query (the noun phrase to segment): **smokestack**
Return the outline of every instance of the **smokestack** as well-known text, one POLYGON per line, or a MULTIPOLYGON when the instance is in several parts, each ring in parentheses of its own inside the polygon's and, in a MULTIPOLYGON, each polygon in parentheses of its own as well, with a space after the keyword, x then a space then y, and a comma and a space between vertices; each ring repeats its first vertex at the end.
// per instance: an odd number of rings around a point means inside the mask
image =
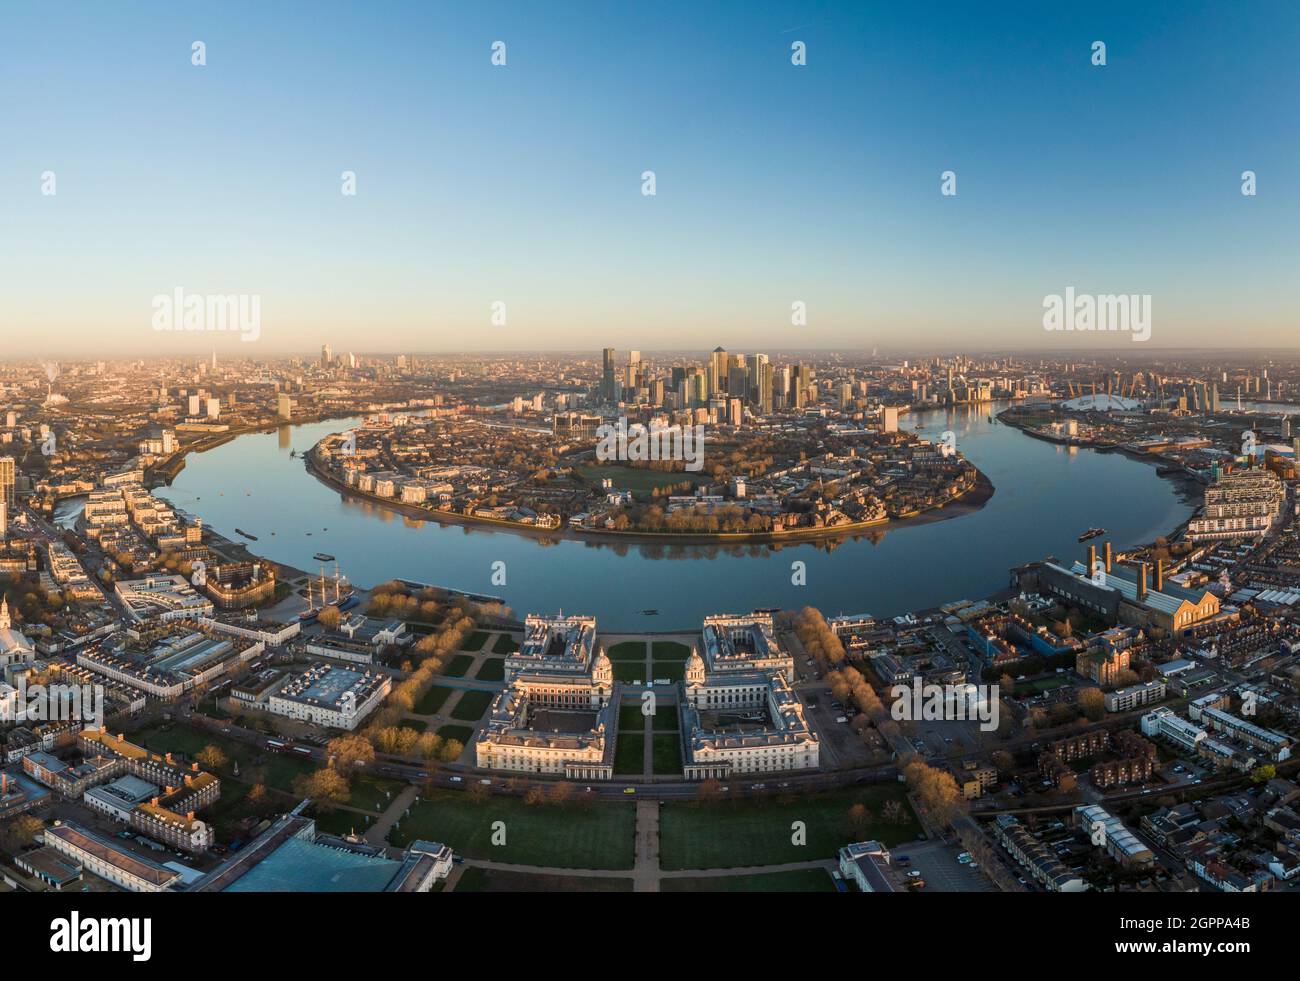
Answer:
POLYGON ((1140 564, 1138 588, 1137 595, 1139 599, 1145 599, 1148 592, 1148 564, 1144 562, 1140 564))
POLYGON ((1106 572, 1109 573, 1112 571, 1113 556, 1113 550, 1110 541, 1105 541, 1103 548, 1104 564, 1106 572))
POLYGON ((1157 592, 1163 592, 1164 566, 1164 559, 1157 559, 1155 570, 1155 574, 1154 587, 1157 592))
POLYGON ((1096 566, 1096 549, 1095 545, 1089 545, 1087 551, 1087 574, 1092 577, 1096 566))

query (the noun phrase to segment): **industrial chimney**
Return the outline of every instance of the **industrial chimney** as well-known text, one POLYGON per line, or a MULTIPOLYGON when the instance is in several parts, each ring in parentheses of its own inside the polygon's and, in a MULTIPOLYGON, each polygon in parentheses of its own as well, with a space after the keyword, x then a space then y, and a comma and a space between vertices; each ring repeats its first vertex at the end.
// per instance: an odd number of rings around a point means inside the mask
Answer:
POLYGON ((1112 572, 1113 554, 1113 550, 1110 541, 1105 541, 1103 548, 1104 565, 1107 573, 1112 572))
POLYGON ((1094 573, 1096 565, 1096 547, 1093 545, 1089 545, 1087 551, 1086 574, 1091 577, 1094 573))
POLYGON ((1140 564, 1137 596, 1139 600, 1145 600, 1148 590, 1148 564, 1144 562, 1140 564))
POLYGON ((1155 575, 1154 586, 1156 592, 1163 592, 1164 564, 1164 559, 1157 559, 1155 570, 1155 575))

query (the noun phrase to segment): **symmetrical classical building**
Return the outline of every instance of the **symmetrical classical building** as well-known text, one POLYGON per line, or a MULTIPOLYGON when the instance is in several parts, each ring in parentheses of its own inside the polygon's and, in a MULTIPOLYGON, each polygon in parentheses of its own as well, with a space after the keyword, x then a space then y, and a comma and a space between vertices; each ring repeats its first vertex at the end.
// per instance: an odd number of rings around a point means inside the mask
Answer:
POLYGON ((714 616, 706 618, 703 633, 704 658, 694 650, 687 662, 679 717, 683 744, 684 772, 687 779, 721 779, 735 773, 759 773, 818 768, 819 743, 789 682, 793 675, 793 660, 776 641, 771 613, 756 613, 743 616, 714 616))
POLYGON ((574 780, 609 780, 613 775, 618 693, 609 659, 595 641, 596 620, 590 617, 548 617, 529 615, 522 650, 506 660, 507 687, 493 701, 487 721, 476 742, 476 763, 479 768, 519 772, 559 774, 574 780))

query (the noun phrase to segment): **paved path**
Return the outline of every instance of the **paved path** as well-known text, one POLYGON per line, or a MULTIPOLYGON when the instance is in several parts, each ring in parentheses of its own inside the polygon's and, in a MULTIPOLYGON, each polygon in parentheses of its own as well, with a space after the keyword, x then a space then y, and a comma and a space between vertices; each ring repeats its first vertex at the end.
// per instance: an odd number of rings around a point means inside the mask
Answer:
POLYGON ((373 823, 364 835, 364 839, 370 844, 385 845, 388 832, 405 814, 407 809, 414 803, 420 788, 409 783, 391 802, 386 810, 373 823))
POLYGON ((636 854, 633 872, 634 892, 658 892, 660 872, 659 865, 659 803, 655 801, 637 801, 635 843, 636 854))

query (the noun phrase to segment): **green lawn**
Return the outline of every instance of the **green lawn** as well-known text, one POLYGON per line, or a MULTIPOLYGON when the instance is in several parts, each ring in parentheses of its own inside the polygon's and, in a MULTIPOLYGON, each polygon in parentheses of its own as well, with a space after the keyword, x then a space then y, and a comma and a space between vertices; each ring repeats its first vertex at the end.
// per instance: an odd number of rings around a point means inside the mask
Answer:
POLYGON ((391 797, 395 797, 406 785, 403 781, 367 775, 356 776, 351 783, 351 797, 347 805, 379 814, 391 803, 391 797))
POLYGON ((674 641, 653 641, 652 646, 652 658, 656 660, 680 660, 684 661, 690 656, 690 646, 674 641))
POLYGON ((467 690, 462 693, 460 698, 450 713, 452 718, 463 721, 476 722, 483 716, 490 704, 494 694, 488 691, 472 690, 467 690))
POLYGON ((418 732, 424 732, 427 727, 427 723, 421 720, 411 719, 402 719, 399 724, 402 727, 408 728, 418 732))
POLYGON ((663 878, 660 887, 662 892, 743 892, 747 893, 790 892, 835 892, 834 883, 829 874, 823 869, 808 869, 749 875, 682 878, 663 878))
POLYGON ((606 653, 610 660, 616 662, 622 660, 644 662, 646 650, 644 641, 624 641, 608 649, 606 653))
POLYGON ((709 480, 702 473, 657 471, 646 468, 637 468, 613 465, 577 467, 577 473, 583 478, 598 485, 601 480, 608 478, 612 480, 615 489, 628 490, 639 496, 647 496, 655 488, 687 482, 698 484, 709 480))
POLYGON ((465 676, 474 659, 471 655, 463 654, 459 654, 452 657, 446 664, 440 673, 447 677, 460 678, 465 676))
POLYGON ((511 863, 571 868, 631 869, 634 863, 635 808, 629 803, 593 803, 587 808, 576 806, 526 805, 521 798, 493 797, 479 804, 457 791, 434 790, 428 791, 389 835, 390 842, 400 847, 417 838, 443 842, 467 857, 511 863), (505 830, 505 845, 493 845, 493 824, 500 821, 505 830))
POLYGON ((669 734, 656 734, 652 736, 652 752, 653 774, 658 775, 680 774, 682 770, 680 739, 676 733, 669 734))
POLYGON ((437 735, 445 740, 452 739, 459 741, 463 744, 468 744, 473 735, 473 727, 449 724, 441 727, 437 731, 437 735))
POLYGON ((678 714, 676 705, 670 705, 657 704, 652 724, 654 731, 676 731, 678 727, 678 714))
POLYGON ((666 679, 670 681, 680 681, 684 679, 685 662, 676 660, 654 660, 652 664, 652 679, 666 679))
POLYGON ((503 633, 498 636, 493 646, 492 653, 499 655, 506 655, 518 652, 520 648, 519 642, 513 635, 503 633))
POLYGON ((614 661, 612 664, 614 679, 627 683, 645 680, 647 673, 643 661, 614 661))
POLYGON ((878 839, 888 846, 915 840, 921 829, 900 786, 892 784, 811 795, 788 801, 771 798, 722 800, 716 803, 668 802, 661 807, 660 839, 661 865, 664 869, 731 868, 834 858, 839 848, 848 841, 878 839), (854 830, 847 821, 848 811, 854 803, 863 803, 873 818, 865 828, 854 830), (901 802, 907 820, 902 824, 885 823, 881 816, 882 806, 891 799, 901 802), (807 843, 803 847, 792 843, 792 822, 801 821, 806 825, 807 843))
POLYGON ((377 815, 370 815, 370 822, 366 815, 342 808, 336 808, 328 811, 317 810, 314 816, 318 830, 325 833, 342 836, 354 831, 359 834, 363 834, 377 815))
POLYGON ((486 642, 489 636, 488 632, 482 631, 474 631, 460 647, 461 651, 476 652, 480 651, 486 642))
POLYGON ((483 661, 474 675, 475 679, 490 682, 504 681, 504 658, 497 658, 493 657, 483 661))
POLYGON ((641 776, 644 771, 644 752, 645 736, 637 734, 620 733, 617 739, 614 772, 618 775, 641 776))
POLYGON ((634 734, 643 734, 644 726, 644 717, 642 713, 640 704, 625 704, 619 707, 618 728, 620 734, 630 732, 634 734))
POLYGON ((414 713, 424 715, 432 715, 437 714, 455 689, 434 685, 425 691, 415 705, 414 713))
POLYGON ((634 887, 632 878, 596 876, 581 876, 521 873, 486 869, 475 867, 466 867, 455 887, 455 892, 503 892, 518 893, 581 892, 631 892, 634 887))

